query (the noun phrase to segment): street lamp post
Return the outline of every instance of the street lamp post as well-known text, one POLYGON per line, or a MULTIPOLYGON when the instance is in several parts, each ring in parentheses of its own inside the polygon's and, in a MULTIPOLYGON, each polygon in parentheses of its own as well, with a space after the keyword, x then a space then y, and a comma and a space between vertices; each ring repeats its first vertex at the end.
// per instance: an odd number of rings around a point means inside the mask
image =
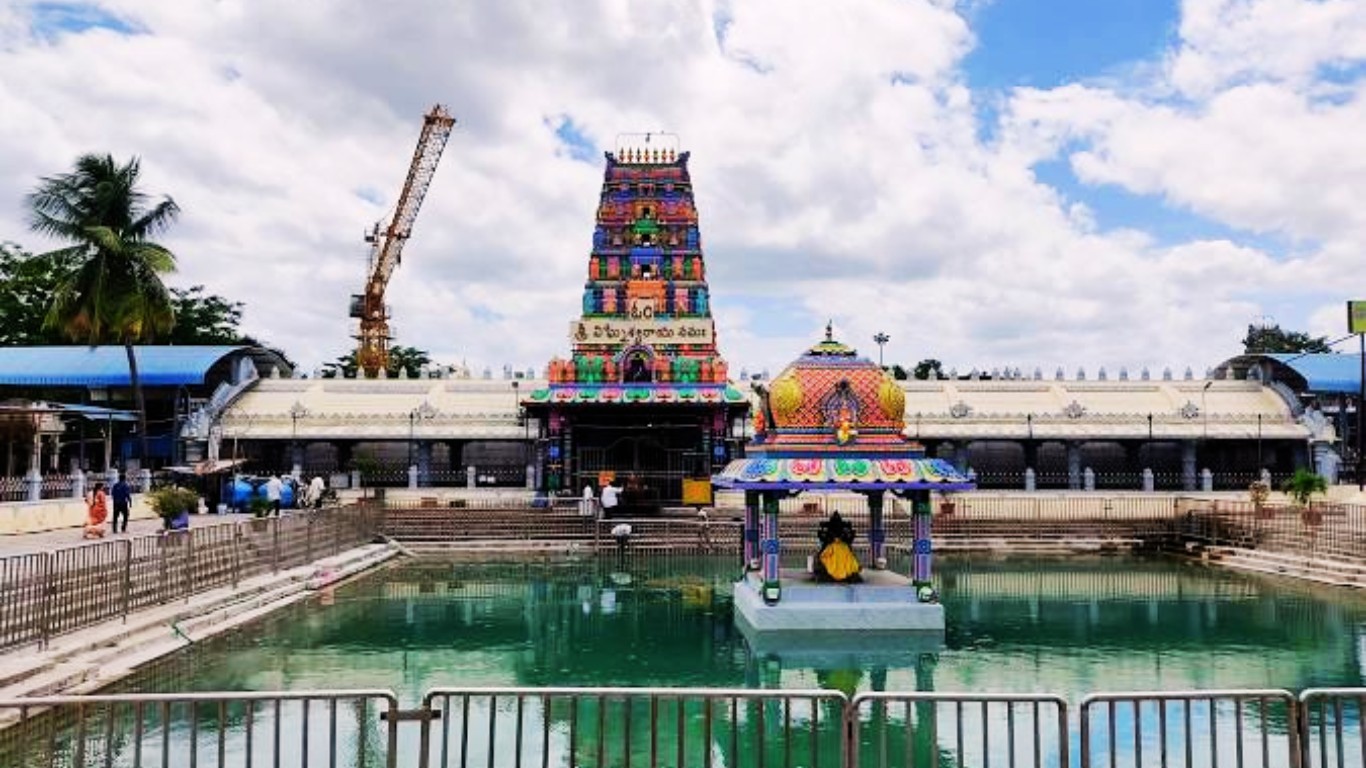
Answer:
MULTIPOLYGON (((1207 453, 1208 451, 1207 443, 1208 439, 1208 418, 1206 394, 1213 382, 1211 380, 1205 382, 1201 392, 1202 399, 1200 413, 1202 420, 1202 431, 1201 450, 1207 453)), ((1208 456, 1206 456, 1206 466, 1208 466, 1208 456)))
POLYGON ((1258 412, 1257 417, 1257 469, 1259 474, 1263 468, 1262 435, 1262 414, 1258 412))
POLYGON ((873 338, 874 342, 879 346, 879 367, 882 367, 883 363, 883 347, 890 339, 889 335, 883 332, 877 332, 873 338))
POLYGON ((1202 425, 1202 435, 1204 439, 1208 440, 1208 417, 1206 403, 1206 393, 1212 385, 1213 381, 1207 381, 1203 386, 1201 395, 1202 399, 1201 407, 1202 425))
POLYGON ((298 465, 301 470, 302 460, 296 461, 298 452, 297 425, 299 419, 305 417, 308 413, 308 409, 300 402, 296 400, 289 410, 289 414, 291 418, 291 440, 290 444, 291 456, 291 464, 298 465))

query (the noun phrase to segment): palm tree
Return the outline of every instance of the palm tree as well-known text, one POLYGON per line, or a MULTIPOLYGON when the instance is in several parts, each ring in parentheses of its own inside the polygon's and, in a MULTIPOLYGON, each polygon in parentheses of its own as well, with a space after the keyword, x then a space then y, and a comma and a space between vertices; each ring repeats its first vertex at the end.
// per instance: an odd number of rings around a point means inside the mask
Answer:
POLYGON ((27 197, 32 230, 68 244, 46 255, 54 257, 75 257, 80 261, 55 290, 44 326, 59 331, 72 341, 91 345, 122 344, 127 352, 131 385, 139 420, 140 456, 145 462, 148 452, 146 413, 134 345, 153 341, 157 335, 169 332, 174 325, 172 299, 160 276, 175 270, 175 254, 151 239, 168 228, 180 211, 169 196, 149 206, 149 196, 137 188, 141 162, 135 157, 120 166, 111 155, 86 154, 78 158, 72 173, 42 178, 36 190, 27 197))

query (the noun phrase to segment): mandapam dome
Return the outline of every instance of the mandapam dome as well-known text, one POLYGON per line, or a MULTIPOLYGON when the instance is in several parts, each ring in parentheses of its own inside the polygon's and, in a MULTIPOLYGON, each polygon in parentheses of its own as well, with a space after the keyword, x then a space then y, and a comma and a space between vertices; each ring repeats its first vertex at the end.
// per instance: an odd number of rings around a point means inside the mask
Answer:
POLYGON ((771 384, 770 399, 774 430, 834 428, 841 418, 848 418, 853 426, 861 432, 868 429, 901 433, 904 429, 905 394, 893 377, 870 360, 858 356, 855 350, 828 337, 787 367, 771 384))
POLYGON ((904 437, 905 394, 895 379, 870 360, 858 356, 855 350, 833 339, 833 331, 827 326, 826 339, 811 348, 779 374, 762 395, 763 409, 756 417, 755 437, 746 447, 746 457, 731 462, 713 481, 717 487, 753 490, 772 489, 912 490, 917 489, 966 490, 974 484, 948 461, 926 458, 920 445, 904 437))

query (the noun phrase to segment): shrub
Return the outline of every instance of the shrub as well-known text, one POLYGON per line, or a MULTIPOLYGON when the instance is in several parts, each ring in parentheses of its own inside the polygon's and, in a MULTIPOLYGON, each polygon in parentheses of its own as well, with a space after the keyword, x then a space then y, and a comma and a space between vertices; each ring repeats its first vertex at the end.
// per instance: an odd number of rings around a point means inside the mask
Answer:
POLYGON ((1298 507, 1306 507, 1314 493, 1327 493, 1327 484, 1325 478, 1308 469, 1300 468, 1282 485, 1282 490, 1290 496, 1298 507))
POLYGON ((263 518, 268 516, 273 509, 271 501, 262 495, 253 494, 249 499, 248 504, 248 509, 256 518, 263 518))
POLYGON ((153 511, 162 518, 169 518, 177 516, 182 512, 194 512, 198 505, 198 494, 190 489, 171 486, 167 486, 155 490, 149 493, 149 503, 153 511))

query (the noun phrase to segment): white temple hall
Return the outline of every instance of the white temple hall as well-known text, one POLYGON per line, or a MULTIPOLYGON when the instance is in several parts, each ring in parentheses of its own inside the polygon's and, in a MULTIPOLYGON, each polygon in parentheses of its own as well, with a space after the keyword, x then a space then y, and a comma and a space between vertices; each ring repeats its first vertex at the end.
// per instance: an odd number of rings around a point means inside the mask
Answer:
MULTIPOLYGON (((1226 362, 1208 379, 1162 372, 1079 372, 1067 377, 998 372, 947 379, 898 382, 905 394, 905 436, 923 445, 927 456, 946 459, 973 476, 979 488, 1019 489, 1242 490, 1266 470, 1275 480, 1305 465, 1335 479, 1343 462, 1344 431, 1350 428, 1354 404, 1313 389, 1315 381, 1290 382, 1226 362)), ((190 443, 187 456, 247 459, 262 470, 327 474, 340 484, 539 488, 537 453, 548 438, 521 408, 527 392, 545 387, 547 382, 507 371, 501 378, 331 379, 262 377, 217 412, 211 428, 182 436, 190 443)), ((762 380, 734 384, 756 404, 762 380)))

